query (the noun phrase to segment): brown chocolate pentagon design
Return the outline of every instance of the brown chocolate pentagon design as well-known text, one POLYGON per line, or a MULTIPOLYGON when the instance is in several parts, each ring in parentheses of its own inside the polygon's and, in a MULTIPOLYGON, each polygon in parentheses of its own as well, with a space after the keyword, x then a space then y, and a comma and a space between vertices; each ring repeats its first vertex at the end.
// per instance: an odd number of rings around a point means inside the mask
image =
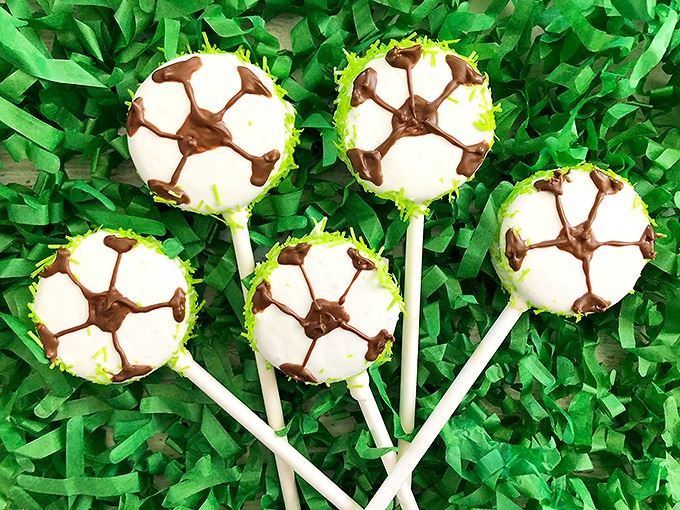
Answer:
POLYGON ((82 324, 54 333, 43 324, 38 324, 36 327, 46 355, 53 363, 56 359, 60 337, 94 326, 112 335, 113 345, 121 360, 121 371, 112 375, 112 382, 122 382, 131 378, 145 375, 151 371, 152 367, 145 365, 131 365, 119 342, 117 333, 128 314, 144 313, 161 308, 171 308, 174 320, 179 323, 185 318, 186 293, 178 287, 169 301, 146 306, 139 306, 120 293, 115 286, 120 265, 123 255, 128 252, 138 243, 136 239, 109 235, 104 238, 104 245, 115 251, 117 256, 107 291, 96 293, 86 288, 74 275, 70 266, 70 252, 66 249, 59 249, 54 262, 43 269, 39 275, 44 279, 58 273, 66 274, 71 281, 77 286, 88 303, 88 319, 82 324))
POLYGON ((471 177, 482 163, 489 149, 489 144, 485 142, 469 145, 464 144, 438 126, 438 109, 445 99, 451 95, 458 86, 479 85, 484 83, 484 77, 473 69, 468 62, 454 55, 446 55, 446 61, 451 71, 452 77, 439 96, 433 101, 428 101, 414 93, 412 81, 412 69, 419 61, 422 55, 422 45, 416 45, 406 48, 394 47, 386 54, 385 59, 390 66, 404 70, 406 74, 408 93, 408 97, 404 104, 397 108, 390 105, 379 96, 376 91, 378 80, 376 71, 370 67, 366 69, 355 78, 350 105, 356 107, 370 99, 382 108, 392 114, 392 131, 378 147, 372 150, 365 150, 351 147, 346 153, 354 170, 362 179, 367 180, 378 186, 383 185, 383 177, 381 162, 393 145, 401 138, 431 134, 437 135, 464 152, 456 169, 457 173, 466 177, 471 177))
POLYGON ((562 227, 556 238, 528 245, 513 228, 505 231, 505 255, 513 271, 519 271, 528 250, 550 247, 555 247, 569 253, 581 261, 586 283, 587 292, 573 303, 572 309, 576 314, 606 311, 611 303, 593 292, 590 271, 590 263, 595 251, 602 246, 638 246, 645 260, 655 258, 654 243, 656 236, 651 225, 646 227, 639 241, 600 241, 595 238, 592 228, 599 208, 605 196, 618 193, 623 187, 623 182, 617 180, 597 169, 590 171, 590 177, 598 191, 586 221, 576 226, 570 225, 566 217, 561 199, 563 183, 570 182, 569 173, 557 170, 550 179, 537 180, 533 186, 539 191, 554 194, 557 213, 562 227))
POLYGON ((349 324, 350 317, 343 305, 348 294, 362 271, 376 270, 376 266, 371 260, 361 255, 357 249, 349 248, 347 252, 356 271, 347 287, 336 302, 316 297, 309 278, 305 270, 304 261, 311 245, 307 243, 285 247, 280 253, 277 260, 281 265, 295 265, 300 268, 312 301, 309 311, 303 318, 285 304, 273 298, 269 282, 263 281, 256 288, 252 301, 252 313, 260 313, 271 305, 276 306, 280 311, 296 320, 304 330, 305 335, 312 341, 301 363, 283 363, 279 367, 284 373, 293 379, 302 382, 319 383, 306 368, 308 362, 319 340, 329 333, 339 328, 353 333, 367 343, 366 361, 375 361, 384 350, 388 342, 393 341, 393 336, 384 329, 374 336, 368 335, 349 324))
POLYGON ((166 133, 145 118, 143 98, 139 97, 133 101, 128 114, 127 125, 127 136, 133 136, 140 127, 145 127, 158 136, 177 141, 179 150, 182 156, 173 173, 169 182, 151 178, 148 182, 150 189, 160 197, 176 204, 190 204, 190 198, 177 184, 187 160, 190 156, 226 146, 251 163, 251 184, 260 187, 265 184, 280 157, 280 152, 275 149, 260 156, 250 154, 235 143, 231 133, 222 120, 225 113, 242 97, 248 94, 271 97, 271 93, 258 77, 246 66, 238 66, 237 71, 241 81, 241 88, 217 113, 201 108, 197 105, 190 78, 202 65, 201 57, 194 56, 186 60, 174 63, 155 71, 151 76, 155 83, 176 82, 182 85, 190 104, 190 111, 182 125, 176 133, 166 133))

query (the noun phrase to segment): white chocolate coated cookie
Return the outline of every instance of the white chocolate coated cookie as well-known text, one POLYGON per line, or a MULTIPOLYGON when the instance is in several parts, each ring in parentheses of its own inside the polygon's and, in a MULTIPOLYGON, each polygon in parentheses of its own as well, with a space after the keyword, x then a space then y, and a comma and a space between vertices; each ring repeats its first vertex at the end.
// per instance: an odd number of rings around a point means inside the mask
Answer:
POLYGON ((307 383, 327 383, 347 379, 358 374, 389 352, 400 310, 398 292, 395 281, 387 272, 386 262, 359 243, 336 234, 320 234, 288 242, 271 253, 266 263, 258 269, 246 305, 246 320, 252 345, 266 360, 292 378, 307 383))
POLYGON ((392 199, 403 209, 410 203, 425 206, 437 198, 455 191, 463 183, 472 177, 481 164, 493 142, 494 121, 492 100, 487 78, 479 73, 474 63, 444 46, 428 42, 407 42, 389 45, 351 63, 341 76, 336 122, 350 168, 364 187, 382 197, 392 199))
POLYGON ((31 308, 39 339, 48 358, 73 375, 98 383, 123 382, 143 377, 168 362, 181 348, 186 337, 195 311, 195 297, 188 268, 177 259, 171 259, 161 252, 161 244, 124 232, 101 230, 71 239, 41 270, 35 289, 35 298, 31 308))
POLYGON ((499 238, 493 261, 505 287, 519 299, 530 306, 565 315, 577 315, 605 310, 631 292, 645 264, 654 257, 655 234, 642 201, 630 183, 611 172, 587 165, 539 173, 520 183, 501 209, 499 238))
POLYGON ((296 139, 293 107, 282 99, 272 79, 261 69, 229 53, 185 55, 164 64, 152 73, 137 90, 128 115, 127 130, 130 153, 140 176, 161 200, 198 213, 222 213, 246 208, 266 193, 292 166, 292 149, 296 139))

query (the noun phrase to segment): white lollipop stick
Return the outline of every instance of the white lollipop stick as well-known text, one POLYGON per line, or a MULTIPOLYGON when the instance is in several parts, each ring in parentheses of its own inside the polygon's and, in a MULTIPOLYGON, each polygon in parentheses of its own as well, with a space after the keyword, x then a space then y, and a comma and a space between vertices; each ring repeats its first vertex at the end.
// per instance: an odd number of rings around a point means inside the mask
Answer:
MULTIPOLYGON (((268 423, 275 430, 285 429, 285 422, 275 372, 258 352, 254 352, 255 358, 268 423)), ((255 263, 246 220, 241 228, 234 226, 230 227, 240 278, 243 279, 254 271, 255 263)), ((295 480, 294 470, 277 455, 275 459, 285 507, 288 510, 297 510, 301 508, 295 480)), ((243 287, 244 297, 248 291, 243 287)), ((282 435, 282 440, 287 441, 286 437, 282 435)))
MULTIPOLYGON (((374 397, 371 391, 369 383, 369 375, 365 371, 360 374, 347 380, 347 385, 350 391, 351 396, 357 401, 360 407, 376 446, 380 448, 388 448, 393 447, 393 444, 374 397)), ((402 509, 407 510, 417 510, 418 508, 415 498, 410 488, 405 483, 396 494, 402 509)), ((389 476, 397 462, 398 458, 396 452, 390 452, 380 457, 389 476)))
POLYGON ((182 351, 175 365, 179 373, 191 381, 224 410, 275 454, 277 458, 283 460, 290 466, 295 466, 294 470, 331 503, 339 509, 356 510, 362 508, 356 503, 323 473, 286 441, 285 437, 278 436, 274 430, 269 426, 195 361, 187 351, 182 351))
POLYGON ((407 450, 400 458, 396 465, 383 484, 371 500, 365 510, 384 510, 408 478, 453 414, 477 379, 483 372, 493 356, 497 351, 512 328, 527 308, 517 308, 511 304, 508 304, 479 344, 477 348, 461 370, 413 440, 407 450))
MULTIPOLYGON (((402 340, 400 403, 399 413, 403 430, 409 434, 414 430, 415 422, 419 337, 422 261, 424 218, 423 214, 416 214, 410 218, 406 238, 405 278, 404 283, 405 307, 402 340)), ((408 445, 407 441, 399 440, 399 451, 401 456, 408 445)), ((410 487, 410 476, 406 483, 410 487)))

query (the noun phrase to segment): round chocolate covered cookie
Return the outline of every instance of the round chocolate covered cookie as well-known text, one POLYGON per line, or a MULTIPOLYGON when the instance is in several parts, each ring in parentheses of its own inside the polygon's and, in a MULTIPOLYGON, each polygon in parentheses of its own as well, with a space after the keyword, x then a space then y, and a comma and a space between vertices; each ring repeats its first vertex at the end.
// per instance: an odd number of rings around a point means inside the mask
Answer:
POLYGON ((560 314, 577 315, 603 311, 632 291, 644 265, 655 256, 654 246, 655 234, 644 204, 630 183, 612 172, 603 170, 589 164, 536 173, 518 184, 501 209, 499 239, 492 259, 505 287, 527 305, 560 314))
POLYGON ((159 242, 122 231, 98 230, 72 239, 44 263, 38 272, 39 278, 33 289, 35 298, 31 308, 40 343, 50 361, 72 374, 99 383, 122 382, 142 377, 168 362, 180 350, 194 320, 196 298, 188 265, 179 260, 166 257, 159 242))
POLYGON ((292 151, 298 137, 294 127, 294 109, 283 98, 283 92, 263 70, 248 62, 241 54, 219 53, 201 53, 181 56, 162 65, 143 82, 132 100, 127 123, 128 142, 132 158, 140 176, 159 199, 185 209, 204 214, 229 212, 247 208, 283 178, 293 165, 292 151))
POLYGON ((264 358, 291 378, 308 383, 328 383, 347 379, 360 373, 377 360, 385 358, 393 341, 393 333, 399 316, 401 300, 395 280, 388 272, 386 261, 359 242, 336 233, 317 233, 298 239, 291 240, 271 251, 266 262, 258 267, 246 303, 246 322, 252 347, 261 353, 264 358))
POLYGON ((405 214, 424 210, 429 203, 442 196, 453 192, 476 172, 492 145, 495 126, 493 105, 487 77, 480 73, 473 59, 459 55, 445 44, 424 40, 415 41, 408 40, 372 47, 364 57, 348 56, 349 66, 340 74, 338 105, 335 118, 343 153, 350 168, 362 185, 379 196, 393 200, 405 214))

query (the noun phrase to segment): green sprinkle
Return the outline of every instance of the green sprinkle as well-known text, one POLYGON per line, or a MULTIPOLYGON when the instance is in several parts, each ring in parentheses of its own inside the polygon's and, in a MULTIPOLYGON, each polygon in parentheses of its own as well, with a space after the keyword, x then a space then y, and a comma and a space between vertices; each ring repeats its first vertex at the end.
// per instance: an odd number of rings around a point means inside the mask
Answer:
POLYGON ((212 189, 216 204, 219 206, 221 205, 221 200, 218 188, 216 184, 212 184, 212 189))

